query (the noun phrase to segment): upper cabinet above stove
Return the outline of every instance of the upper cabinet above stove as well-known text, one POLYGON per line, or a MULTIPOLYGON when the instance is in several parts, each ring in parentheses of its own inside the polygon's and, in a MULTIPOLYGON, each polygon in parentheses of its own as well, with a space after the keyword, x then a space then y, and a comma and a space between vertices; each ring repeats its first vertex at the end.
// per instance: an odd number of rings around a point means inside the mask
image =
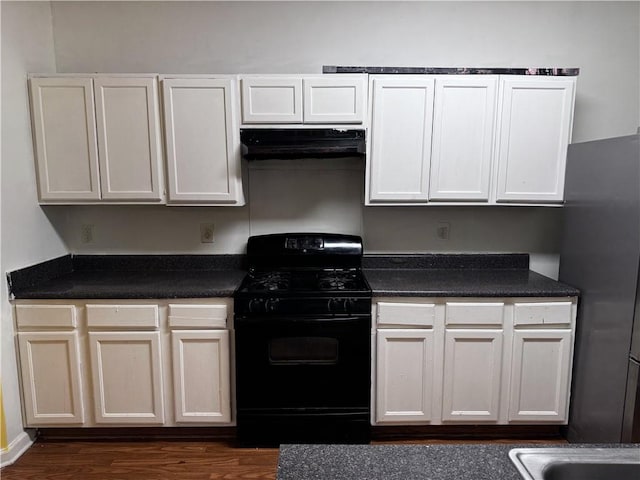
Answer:
POLYGON ((564 176, 567 147, 571 137, 576 77, 560 77, 506 75, 370 75, 370 107, 371 117, 367 161, 366 205, 474 204, 560 204, 563 200, 564 176))
POLYGON ((274 125, 283 124, 292 126, 307 124, 364 124, 366 117, 366 97, 367 75, 360 74, 350 75, 341 75, 243 76, 240 79, 242 95, 242 124, 265 124, 274 125))

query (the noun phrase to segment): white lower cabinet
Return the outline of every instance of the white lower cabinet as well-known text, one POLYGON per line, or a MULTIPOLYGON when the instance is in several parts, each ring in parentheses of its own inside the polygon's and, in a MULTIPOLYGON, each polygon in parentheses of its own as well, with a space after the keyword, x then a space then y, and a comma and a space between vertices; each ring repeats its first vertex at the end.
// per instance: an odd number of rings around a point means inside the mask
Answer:
POLYGON ((231 421, 230 394, 229 342, 229 332, 225 330, 200 330, 192 331, 179 330, 171 332, 172 344, 172 357, 174 388, 174 409, 176 422, 194 423, 207 422, 226 423, 231 421))
POLYGON ((95 422, 99 424, 108 423, 164 424, 164 414, 161 354, 159 332, 89 332, 90 360, 92 374, 95 415, 95 422))
POLYGON ((62 426, 157 426, 230 424, 233 420, 231 412, 230 345, 227 324, 232 312, 232 299, 180 299, 143 301, 125 300, 83 301, 17 301, 15 312, 25 427, 62 426))
POLYGON ((433 331, 421 329, 379 329, 377 335, 377 375, 376 421, 380 423, 409 421, 428 422, 432 419, 433 373, 433 331))
POLYGON ((509 421, 567 421, 569 400, 567 393, 570 387, 572 339, 572 331, 567 329, 546 330, 523 330, 514 332, 514 341, 509 410, 509 421))
POLYGON ((568 418, 572 358, 577 298, 519 298, 389 298, 373 299, 373 313, 376 342, 372 398, 375 414, 372 420, 376 424, 524 424, 528 423, 565 424, 568 418))
POLYGON ((445 347, 442 421, 490 421, 494 422, 498 420, 501 379, 503 330, 483 330, 479 329, 457 330, 451 330, 447 329, 445 333, 445 347))
POLYGON ((48 425, 52 424, 69 425, 83 424, 84 420, 84 408, 81 393, 81 382, 78 335, 76 331, 70 332, 18 332, 18 341, 23 390, 24 413, 28 425, 48 425))

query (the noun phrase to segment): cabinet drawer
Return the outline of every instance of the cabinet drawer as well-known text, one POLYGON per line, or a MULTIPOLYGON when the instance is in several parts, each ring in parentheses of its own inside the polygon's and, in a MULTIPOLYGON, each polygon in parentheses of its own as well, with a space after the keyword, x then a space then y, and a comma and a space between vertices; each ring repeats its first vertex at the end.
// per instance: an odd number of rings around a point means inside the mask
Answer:
POLYGON ((159 328, 158 305, 87 305, 87 323, 89 328, 136 328, 159 328))
POLYGON ((566 325, 571 323, 572 314, 571 311, 572 302, 543 302, 527 303, 523 302, 514 304, 514 323, 516 326, 521 325, 549 325, 553 324, 560 325, 566 325))
POLYGON ((227 314, 227 305, 169 305, 169 328, 196 328, 200 329, 213 328, 226 328, 227 314))
POLYGON ((30 327, 47 328, 51 327, 62 328, 76 328, 76 311, 74 305, 16 305, 16 318, 18 328, 26 328, 30 327))
POLYGON ((453 302, 446 302, 445 321, 446 325, 502 325, 503 321, 503 316, 504 304, 500 302, 491 303, 471 302, 465 302, 461 303, 453 302))
POLYGON ((422 326, 427 327, 433 327, 435 316, 435 304, 394 303, 380 302, 377 305, 377 322, 379 326, 388 325, 422 326))

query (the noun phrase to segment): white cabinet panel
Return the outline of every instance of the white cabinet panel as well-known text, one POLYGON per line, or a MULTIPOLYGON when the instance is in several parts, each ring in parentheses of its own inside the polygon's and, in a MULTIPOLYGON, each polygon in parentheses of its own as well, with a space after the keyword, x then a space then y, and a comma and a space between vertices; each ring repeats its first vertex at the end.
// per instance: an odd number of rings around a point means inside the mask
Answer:
POLYGON ((509 421, 556 421, 561 423, 567 420, 570 383, 572 340, 571 330, 515 330, 514 338, 509 415, 509 421))
POLYGON ((433 331, 424 329, 379 329, 377 333, 377 374, 376 419, 378 423, 393 422, 428 422, 432 417, 433 377, 434 360, 433 331))
POLYGON ((157 305, 143 304, 138 305, 98 304, 90 304, 86 306, 88 328, 95 328, 137 329, 156 329, 159 325, 159 314, 157 305))
POLYGON ((100 158, 100 174, 103 200, 158 201, 162 199, 161 182, 161 164, 162 156, 160 144, 160 127, 158 106, 157 83, 156 78, 115 77, 99 76, 94 79, 96 102, 96 117, 100 158))
POLYGON ((414 303, 392 302, 377 302, 376 306, 377 310, 377 322, 378 326, 391 325, 398 325, 418 327, 432 327, 435 319, 435 304, 425 303, 426 304, 414 303))
POLYGON ((87 77, 79 78, 62 77, 58 78, 30 78, 32 115, 35 143, 40 201, 87 200, 98 200, 100 196, 98 156, 94 110, 94 100, 92 79, 87 77))
POLYGON ((493 150, 493 140, 496 110, 497 76, 485 75, 462 76, 437 77, 435 85, 435 99, 429 200, 465 200, 488 201, 493 150))
POLYGON ((372 101, 372 119, 370 135, 370 151, 368 164, 368 200, 373 203, 378 202, 388 202, 425 203, 428 198, 429 174, 431 151, 432 126, 434 91, 434 78, 427 76, 398 76, 388 77, 375 75, 371 77, 372 101))
POLYGON ((80 363, 78 337, 77 332, 19 332, 18 337, 26 422, 27 426, 81 424, 85 421, 81 389, 80 363))
POLYGON ((95 407, 95 420, 97 424, 126 424, 130 423, 151 424, 162 424, 164 420, 162 369, 159 332, 90 332, 89 337, 91 366, 95 407))
POLYGON ((18 328, 56 328, 60 329, 69 328, 74 328, 77 326, 76 315, 76 309, 74 305, 16 305, 16 321, 18 328))
POLYGON ((516 302, 514 305, 514 325, 518 326, 525 325, 562 325, 569 326, 572 320, 572 302, 559 302, 516 302))
POLYGON ((177 330, 171 332, 172 340, 172 348, 175 412, 176 422, 211 422, 226 423, 231 420, 230 393, 229 354, 229 331, 181 331, 177 330))
POLYGON ((302 77, 245 77, 241 79, 242 89, 242 117, 243 123, 302 123, 303 119, 302 100, 302 77))
POLYGON ((446 330, 445 337, 444 378, 443 391, 443 421, 498 421, 501 377, 503 332, 499 330, 452 330, 446 330))
POLYGON ((503 321, 504 303, 500 302, 446 302, 445 321, 446 325, 488 325, 497 326, 493 328, 502 327, 503 321))
POLYGON ((565 170, 567 150, 570 139, 573 113, 575 78, 539 78, 511 76, 506 76, 501 79, 501 92, 498 153, 497 202, 559 202, 563 200, 565 170))
POLYGON ((231 79, 189 79, 171 78, 163 80, 163 91, 165 120, 169 203, 217 204, 244 205, 244 199, 241 182, 240 144, 237 120, 236 82, 231 79))
POLYGON ((366 103, 365 75, 335 75, 333 76, 311 77, 303 78, 304 123, 345 123, 358 124, 363 123, 366 103))
POLYGON ((221 329, 226 328, 227 323, 228 309, 226 304, 219 305, 177 304, 169 304, 168 322, 170 328, 185 328, 208 329, 216 328, 221 329))

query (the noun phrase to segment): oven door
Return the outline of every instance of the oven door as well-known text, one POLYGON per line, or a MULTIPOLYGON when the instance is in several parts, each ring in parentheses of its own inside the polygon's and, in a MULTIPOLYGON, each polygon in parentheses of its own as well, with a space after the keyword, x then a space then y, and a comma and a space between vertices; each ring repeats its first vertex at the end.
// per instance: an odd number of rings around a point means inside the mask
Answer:
POLYGON ((301 317, 297 316, 236 321, 235 341, 236 345, 236 380, 238 412, 284 410, 301 412, 328 411, 332 410, 345 412, 369 408, 370 386, 370 316, 354 317, 301 317))

